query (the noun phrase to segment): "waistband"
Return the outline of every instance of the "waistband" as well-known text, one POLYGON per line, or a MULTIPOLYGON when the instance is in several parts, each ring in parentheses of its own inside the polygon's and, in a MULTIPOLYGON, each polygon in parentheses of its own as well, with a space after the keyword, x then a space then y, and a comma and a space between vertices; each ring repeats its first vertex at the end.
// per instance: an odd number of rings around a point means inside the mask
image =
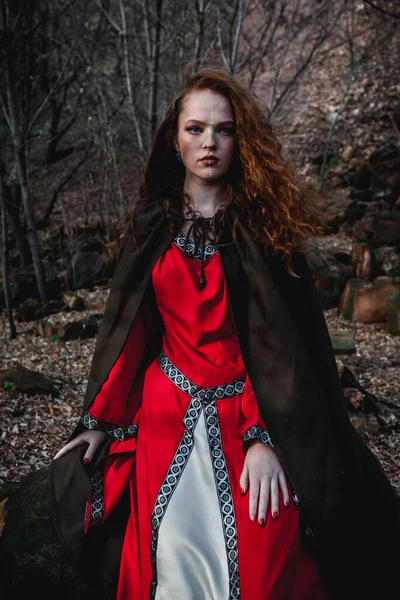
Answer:
POLYGON ((179 370, 172 362, 166 354, 163 348, 159 354, 158 361, 161 369, 168 378, 182 391, 192 397, 196 397, 205 403, 210 403, 215 401, 232 397, 243 393, 245 385, 245 377, 240 378, 231 382, 224 384, 207 388, 208 387, 200 387, 196 385, 179 370))

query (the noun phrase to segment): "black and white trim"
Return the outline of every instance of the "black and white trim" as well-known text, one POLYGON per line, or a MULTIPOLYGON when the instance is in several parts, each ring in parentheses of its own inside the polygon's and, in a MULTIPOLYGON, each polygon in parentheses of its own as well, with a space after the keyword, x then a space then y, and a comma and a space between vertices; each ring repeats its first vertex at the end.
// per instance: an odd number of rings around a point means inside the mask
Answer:
POLYGON ((91 415, 89 411, 87 411, 82 418, 81 421, 88 429, 93 430, 102 431, 108 433, 112 437, 120 441, 123 441, 137 436, 138 426, 136 423, 132 423, 126 428, 121 426, 117 426, 106 421, 99 420, 95 418, 91 415))
POLYGON ((157 551, 159 532, 160 526, 169 502, 181 477, 194 445, 194 440, 193 433, 201 413, 202 407, 201 403, 197 398, 193 398, 184 416, 185 431, 184 435, 177 449, 171 464, 161 486, 157 496, 152 515, 151 559, 153 575, 150 590, 150 600, 154 600, 156 593, 158 581, 157 576, 157 551))
POLYGON ((223 452, 221 435, 218 416, 215 401, 204 407, 206 428, 208 436, 212 462, 220 509, 222 520, 228 561, 230 594, 229 599, 240 599, 240 587, 238 563, 238 547, 236 521, 231 488, 229 478, 225 457, 223 452))
MULTIPOLYGON (((201 247, 198 245, 196 249, 195 243, 191 240, 188 240, 186 235, 182 231, 175 236, 173 241, 176 245, 188 255, 200 262, 202 261, 201 247)), ((205 261, 211 257, 218 252, 218 247, 211 242, 206 242, 204 249, 204 259, 205 261)))
POLYGON ((102 472, 97 472, 92 479, 91 514, 90 516, 91 524, 98 521, 103 517, 104 513, 104 481, 102 472))
POLYGON ((204 412, 204 420, 207 434, 223 529, 227 556, 229 579, 229 600, 240 600, 240 586, 238 560, 238 542, 236 520, 232 493, 227 466, 223 450, 216 401, 234 396, 243 392, 245 384, 245 377, 223 385, 210 388, 200 388, 188 379, 170 360, 162 349, 159 358, 160 367, 166 376, 181 390, 191 396, 191 401, 184 417, 185 430, 170 466, 158 493, 152 515, 152 530, 151 553, 153 574, 150 593, 150 600, 154 600, 158 584, 157 575, 157 551, 159 530, 169 502, 186 466, 194 445, 194 431, 199 420, 201 413, 204 412))
POLYGON ((270 448, 275 449, 275 447, 273 443, 270 435, 268 431, 264 429, 259 425, 255 424, 247 429, 243 436, 243 449, 245 453, 250 442, 254 441, 258 441, 270 448))

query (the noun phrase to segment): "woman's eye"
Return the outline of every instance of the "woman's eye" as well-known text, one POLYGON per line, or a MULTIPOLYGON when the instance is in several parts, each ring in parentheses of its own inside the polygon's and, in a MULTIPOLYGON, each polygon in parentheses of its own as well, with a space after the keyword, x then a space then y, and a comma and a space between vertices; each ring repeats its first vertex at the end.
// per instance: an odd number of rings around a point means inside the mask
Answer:
POLYGON ((191 126, 187 128, 187 132, 188 131, 192 133, 197 133, 201 132, 201 128, 197 126, 191 126))
POLYGON ((222 134, 227 135, 233 135, 234 133, 234 129, 231 127, 224 127, 219 130, 222 134))

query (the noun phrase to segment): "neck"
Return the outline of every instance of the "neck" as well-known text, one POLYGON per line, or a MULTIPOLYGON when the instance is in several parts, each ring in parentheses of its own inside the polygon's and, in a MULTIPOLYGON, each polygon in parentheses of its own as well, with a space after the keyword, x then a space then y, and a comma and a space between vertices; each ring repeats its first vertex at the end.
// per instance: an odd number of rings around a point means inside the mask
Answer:
POLYGON ((186 178, 184 186, 184 193, 189 197, 190 205, 193 210, 198 211, 205 217, 212 216, 219 205, 223 203, 225 186, 222 182, 206 183, 186 178))

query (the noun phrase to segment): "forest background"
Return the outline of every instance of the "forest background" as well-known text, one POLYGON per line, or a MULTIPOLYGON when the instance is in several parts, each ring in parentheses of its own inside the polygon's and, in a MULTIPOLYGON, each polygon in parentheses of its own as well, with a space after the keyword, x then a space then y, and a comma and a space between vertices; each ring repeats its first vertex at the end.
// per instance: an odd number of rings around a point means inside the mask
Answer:
POLYGON ((352 422, 381 461, 394 485, 400 488, 400 159, 399 2, 334 0, 0 0, 0 200, 1 225, 0 338, 0 484, 16 481, 48 463, 69 436, 79 416, 101 316, 108 296, 115 261, 104 245, 114 239, 113 226, 135 200, 145 159, 157 126, 186 73, 200 66, 223 66, 247 85, 266 107, 285 150, 300 176, 317 191, 326 212, 326 232, 307 253, 332 339, 352 422))

